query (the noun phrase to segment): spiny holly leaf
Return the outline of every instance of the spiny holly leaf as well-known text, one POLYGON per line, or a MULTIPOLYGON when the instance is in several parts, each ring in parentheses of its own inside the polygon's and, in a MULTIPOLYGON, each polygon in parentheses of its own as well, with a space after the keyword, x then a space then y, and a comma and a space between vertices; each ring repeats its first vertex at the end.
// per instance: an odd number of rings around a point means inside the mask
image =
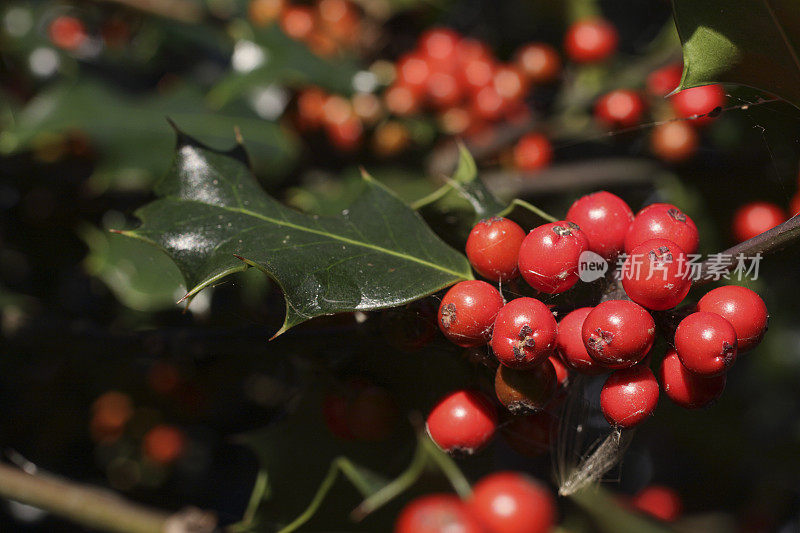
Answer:
POLYGON ((458 281, 472 277, 466 258, 442 242, 416 213, 376 181, 365 175, 363 192, 350 208, 337 217, 310 216, 291 210, 265 194, 248 169, 243 148, 239 147, 228 153, 214 150, 179 132, 176 156, 170 171, 155 189, 158 199, 137 211, 142 226, 124 234, 147 241, 163 249, 177 264, 186 280, 189 298, 205 287, 236 271, 255 265, 270 276, 282 287, 287 303, 286 319, 279 334, 304 321, 320 315, 357 310, 370 310, 400 305, 433 293, 458 281))
POLYGON ((732 1, 728 0, 673 0, 675 21, 683 47, 684 69, 680 89, 720 82, 727 82, 751 87, 774 94, 800 108, 800 4, 795 0, 732 1))

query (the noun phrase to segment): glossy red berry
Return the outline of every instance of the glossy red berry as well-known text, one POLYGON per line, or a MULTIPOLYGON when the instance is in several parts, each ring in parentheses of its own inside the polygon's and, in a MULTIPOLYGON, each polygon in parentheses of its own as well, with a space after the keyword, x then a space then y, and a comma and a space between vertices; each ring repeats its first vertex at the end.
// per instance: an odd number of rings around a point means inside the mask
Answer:
POLYGON ((499 362, 507 366, 517 368, 525 368, 540 364, 554 353, 557 330, 557 324, 550 309, 539 300, 527 297, 521 297, 513 300, 506 304, 497 314, 494 324, 490 345, 499 362))
POLYGON ((517 262, 520 246, 525 237, 525 232, 519 225, 508 219, 500 217, 492 217, 480 221, 471 231, 466 244, 466 254, 472 266, 481 276, 492 281, 506 281, 518 277, 518 269, 517 262))
POLYGON ((729 321, 717 314, 708 312, 695 312, 683 319, 679 324, 675 333, 675 348, 682 364, 690 371, 703 376, 716 376, 724 373, 732 366, 735 361, 737 353, 737 340, 736 331, 729 321))
POLYGON ((693 220, 674 205, 665 203, 656 203, 647 206, 638 212, 629 228, 625 241, 625 250, 629 255, 636 246, 650 239, 666 239, 676 243, 687 255, 696 253, 699 243, 699 233, 693 220))
POLYGON ((716 313, 730 322, 736 332, 737 342, 737 353, 742 353, 752 349, 760 343, 767 328, 769 315, 765 303, 758 294, 748 288, 730 285, 717 288, 710 291, 700 299, 697 305, 697 311, 716 313))
POLYGON ((734 214, 732 225, 732 232, 736 240, 740 242, 750 239, 786 221, 787 216, 783 209, 773 203, 765 202, 754 202, 740 207, 734 214))
POLYGON ((472 515, 465 504, 456 495, 446 494, 432 494, 415 499, 403 509, 398 517, 394 527, 394 533, 485 533, 482 527, 472 515))
POLYGON ((482 478, 473 488, 473 493, 466 503, 472 513, 488 532, 497 533, 546 533, 552 530, 556 520, 556 507, 555 498, 547 487, 532 478, 516 472, 498 472, 482 478))
POLYGON ((659 485, 652 485, 645 488, 631 498, 630 503, 632 507, 659 520, 667 522, 673 522, 677 520, 682 513, 683 506, 681 496, 673 489, 659 485))
POLYGON ((558 417, 547 411, 541 411, 530 414, 514 416, 500 427, 506 443, 519 454, 529 457, 536 457, 548 452, 551 446, 551 437, 557 425, 558 417))
POLYGON ((537 85, 551 83, 557 79, 561 70, 561 59, 557 51, 550 45, 543 43, 530 43, 520 48, 515 57, 515 62, 530 82, 537 85))
POLYGON ((653 128, 650 139, 650 148, 654 155, 667 162, 676 163, 685 161, 694 156, 697 151, 699 141, 697 131, 684 121, 673 121, 657 125, 653 128))
POLYGON ((643 360, 651 348, 655 337, 655 323, 652 317, 642 306, 628 300, 609 300, 598 305, 586 316, 582 328, 582 339, 590 357, 607 368, 617 369, 630 367, 643 360))
POLYGON ((583 307, 575 310, 566 315, 558 324, 558 331, 556 341, 557 350, 564 362, 570 367, 582 374, 597 375, 609 370, 589 356, 582 338, 582 326, 587 316, 594 309, 590 307, 583 307))
POLYGON ((600 397, 601 409, 607 421, 612 425, 623 428, 628 428, 638 425, 652 414, 658 402, 659 388, 656 378, 646 365, 638 365, 633 367, 614 372, 606 381, 602 388, 600 397))
POLYGON ((549 359, 529 369, 521 370, 500 365, 497 370, 495 378, 495 392, 500 403, 513 413, 518 414, 533 412, 544 409, 555 393, 558 384, 555 370, 549 359))
POLYGON ((578 262, 581 254, 588 249, 588 240, 577 224, 567 221, 560 221, 542 225, 531 231, 524 240, 520 248, 518 264, 520 273, 528 284, 538 291, 553 294, 564 292, 575 284, 579 279, 578 262))
POLYGON ((624 128, 634 126, 641 122, 645 109, 645 104, 642 98, 636 91, 625 89, 619 89, 610 92, 604 95, 597 100, 594 109, 595 118, 605 127, 610 128, 624 128))
POLYGON ((441 330, 450 341, 462 347, 478 346, 487 343, 491 336, 492 326, 498 313, 504 304, 502 296, 496 288, 486 282, 474 280, 470 280, 457 283, 445 294, 440 305, 438 315, 438 323, 441 330))
POLYGON ((659 97, 665 97, 679 86, 682 75, 683 67, 682 63, 674 63, 660 68, 650 73, 647 78, 646 83, 647 90, 651 95, 659 97))
POLYGON ((484 394, 478 391, 466 390, 459 390, 448 395, 435 406, 428 416, 426 424, 426 428, 429 435, 439 448, 450 453, 472 454, 484 447, 494 436, 497 426, 497 412, 495 407, 484 394))
POLYGON ((618 34, 616 28, 609 22, 600 18, 592 18, 579 21, 572 25, 568 30, 565 36, 564 45, 565 52, 570 59, 578 63, 595 63, 604 61, 616 52, 618 41, 618 34))
POLYGON ((686 254, 672 241, 665 239, 652 239, 642 243, 631 250, 622 267, 622 286, 630 299, 648 309, 657 310, 665 310, 677 306, 687 295, 691 287, 691 282, 686 254))
POLYGON ((87 39, 86 29, 82 21, 75 17, 63 15, 53 20, 48 29, 49 36, 52 42, 57 46, 66 50, 74 51, 81 47, 87 39))
POLYGON ((673 109, 678 117, 685 118, 697 117, 691 122, 696 125, 704 125, 714 120, 715 110, 724 106, 726 98, 724 90, 721 85, 715 84, 686 89, 679 92, 670 98, 673 109))
POLYGON ((717 376, 707 377, 692 373, 682 364, 675 350, 671 349, 667 353, 662 361, 660 368, 660 379, 663 390, 671 400, 682 407, 689 409, 695 409, 705 407, 719 398, 724 390, 726 382, 726 377, 724 373, 717 376))
POLYGON ((612 260, 623 250, 626 235, 630 226, 634 219, 633 212, 625 201, 613 194, 605 191, 600 191, 582 197, 574 202, 567 213, 566 220, 576 223, 587 238, 589 249, 607 260, 612 260))
POLYGON ((568 368, 560 357, 556 355, 551 355, 548 359, 552 365, 556 373, 557 385, 558 388, 562 389, 566 388, 569 382, 569 370, 568 368))
POLYGON ((534 171, 548 166, 552 158, 552 145, 545 135, 535 133, 529 133, 520 138, 513 148, 513 157, 515 166, 520 170, 529 171, 534 171))

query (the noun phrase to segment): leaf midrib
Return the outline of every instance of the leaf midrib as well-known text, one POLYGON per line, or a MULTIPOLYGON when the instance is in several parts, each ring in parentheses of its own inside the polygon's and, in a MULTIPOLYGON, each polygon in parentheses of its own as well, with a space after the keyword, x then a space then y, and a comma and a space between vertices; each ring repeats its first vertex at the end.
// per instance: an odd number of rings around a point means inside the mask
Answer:
POLYGON ((247 209, 238 207, 214 205, 192 199, 173 197, 164 197, 183 202, 187 202, 196 203, 208 207, 215 207, 226 211, 238 213, 281 226, 294 229, 305 232, 330 238, 341 242, 374 250, 378 252, 404 259, 408 261, 415 262, 430 268, 444 272, 463 279, 469 279, 463 273, 448 269, 422 259, 379 246, 365 242, 358 241, 342 236, 331 233, 302 226, 282 220, 275 219, 247 209))

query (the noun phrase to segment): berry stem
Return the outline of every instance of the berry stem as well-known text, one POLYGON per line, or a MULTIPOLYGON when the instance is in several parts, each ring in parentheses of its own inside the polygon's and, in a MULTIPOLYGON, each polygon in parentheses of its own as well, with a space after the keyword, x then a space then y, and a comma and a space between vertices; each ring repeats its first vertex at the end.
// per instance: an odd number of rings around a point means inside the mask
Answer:
POLYGON ((767 255, 780 250, 800 239, 800 215, 796 215, 785 222, 750 239, 742 242, 722 252, 720 256, 722 259, 713 263, 706 261, 699 265, 699 273, 693 283, 695 285, 700 285, 714 281, 716 273, 728 273, 736 264, 736 258, 741 254, 745 257, 751 257, 757 254, 767 255))
POLYGON ((446 454, 439 449, 433 441, 424 434, 420 437, 427 452, 427 456, 439 467, 450 483, 457 494, 463 499, 468 498, 472 493, 471 485, 454 461, 446 454))

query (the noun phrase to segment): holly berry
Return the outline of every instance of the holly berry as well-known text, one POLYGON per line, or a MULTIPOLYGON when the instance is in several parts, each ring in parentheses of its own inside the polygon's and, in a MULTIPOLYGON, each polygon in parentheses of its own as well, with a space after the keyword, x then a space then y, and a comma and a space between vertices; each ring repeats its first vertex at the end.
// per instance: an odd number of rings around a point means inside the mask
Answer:
POLYGON ((163 423, 152 428, 145 434, 142 445, 145 456, 154 462, 165 465, 173 462, 181 456, 185 449, 186 442, 186 438, 183 432, 177 428, 163 423))
POLYGON ((677 306, 687 295, 691 287, 691 282, 686 255, 674 242, 666 239, 652 239, 642 243, 631 250, 622 268, 622 286, 630 299, 646 308, 654 310, 665 310, 677 306))
POLYGON ((550 294, 561 293, 572 287, 578 280, 578 263, 580 255, 588 249, 588 240, 577 224, 567 221, 560 221, 542 225, 531 231, 524 240, 520 248, 518 263, 520 273, 528 284, 538 291, 550 294))
POLYGON ((345 413, 348 427, 354 439, 369 442, 378 442, 388 439, 395 429, 398 418, 397 407, 391 394, 383 388, 375 386, 366 386, 359 391, 349 404, 345 413))
POLYGON ((248 16, 251 22, 257 26, 266 26, 277 20, 285 6, 286 0, 251 0, 248 6, 248 16))
POLYGON ((660 370, 660 381, 665 392, 671 400, 682 407, 689 409, 695 409, 707 406, 719 398, 724 390, 726 382, 726 377, 724 373, 717 376, 707 377, 692 373, 682 364, 675 349, 671 349, 667 353, 661 363, 660 370))
POLYGON ((712 121, 714 117, 712 112, 725 104, 725 92, 721 85, 708 85, 682 90, 670 98, 671 105, 677 116, 683 118, 689 118, 696 117, 692 122, 696 125, 705 125, 712 121))
POLYGON ((322 408, 323 418, 326 426, 332 435, 340 439, 345 440, 353 440, 354 436, 350 430, 347 419, 347 412, 348 402, 344 395, 330 392, 326 394, 323 400, 322 408))
POLYGON ((469 390, 459 390, 448 395, 435 406, 428 416, 426 424, 426 428, 429 435, 439 448, 449 453, 457 453, 472 454, 484 447, 494 436, 497 426, 497 412, 494 406, 482 392, 469 390))
POLYGON ((547 411, 540 411, 530 414, 514 416, 500 427, 507 444, 519 454, 529 457, 536 457, 549 451, 551 443, 551 435, 558 421, 557 417, 547 411))
POLYGON ((695 312, 683 319, 679 324, 675 333, 675 348, 682 364, 690 371, 703 376, 717 376, 727 371, 735 361, 737 353, 737 340, 736 331, 729 321, 717 314, 708 312, 695 312))
POLYGON ((527 81, 522 72, 515 67, 510 65, 500 65, 495 70, 493 78, 493 83, 496 91, 507 103, 520 101, 528 91, 527 81))
POLYGON ((557 387, 561 389, 565 388, 568 384, 569 380, 569 371, 567 367, 564 363, 561 358, 556 355, 552 355, 548 357, 548 361, 552 364, 556 374, 557 387))
POLYGON ((625 201, 613 194, 605 191, 600 191, 595 193, 581 197, 573 203, 566 215, 566 220, 573 222, 579 226, 587 239, 589 249, 609 261, 615 257, 623 250, 625 238, 629 228, 634 219, 633 212, 625 201))
POLYGON ((458 345, 464 347, 479 346, 489 341, 496 316, 504 304, 502 295, 491 285, 482 281, 470 280, 460 282, 455 285, 445 294, 440 305, 438 315, 438 323, 441 330, 448 339, 458 345))
POLYGON ((758 294, 748 288, 730 285, 717 288, 710 291, 700 299, 697 305, 697 311, 716 313, 730 322, 736 332, 737 344, 737 353, 742 353, 752 349, 759 344, 767 328, 769 315, 765 303, 758 294))
POLYGON ((394 84, 388 88, 384 94, 384 99, 386 107, 392 114, 399 116, 406 116, 413 115, 419 112, 422 102, 418 93, 413 89, 403 84, 394 84))
POLYGON ((638 212, 629 228, 625 241, 625 250, 629 255, 635 247, 648 240, 660 238, 670 240, 676 244, 687 254, 694 254, 697 250, 699 243, 699 233, 693 220, 674 205, 665 203, 655 203, 647 206, 638 212))
POLYGON ((529 171, 534 171, 548 166, 552 158, 552 145, 545 135, 535 133, 529 133, 520 138, 513 148, 513 157, 515 166, 520 170, 529 171))
POLYGON ((658 401, 659 387, 655 377, 648 367, 644 365, 638 365, 633 367, 616 371, 607 379, 602 388, 600 397, 601 409, 606 419, 610 424, 622 428, 628 428, 638 425, 653 413, 658 401))
POLYGON ((48 29, 49 36, 52 42, 57 46, 66 50, 73 51, 79 48, 85 43, 88 38, 84 24, 80 19, 71 16, 63 15, 54 19, 51 23, 48 29))
POLYGON ((530 82, 538 85, 550 83, 557 79, 561 70, 561 60, 556 49, 546 43, 530 43, 520 48, 515 57, 515 62, 530 82))
POLYGON ((630 367, 644 359, 652 346, 655 336, 655 323, 652 317, 642 306, 628 300, 609 300, 598 305, 586 316, 582 328, 582 339, 590 357, 600 364, 608 368, 617 369, 630 367))
POLYGON ((498 472, 485 477, 474 486, 472 495, 467 502, 469 509, 486 530, 493 533, 546 533, 552 530, 556 519, 556 505, 554 497, 546 487, 537 481, 525 475, 514 472, 498 472))
POLYGON ((517 262, 520 246, 525 237, 525 231, 513 221, 500 217, 492 217, 480 221, 471 231, 466 244, 466 254, 472 266, 481 276, 492 281, 506 281, 518 277, 518 269, 517 262))
POLYGON ((558 331, 556 341, 557 350, 566 364, 580 373, 590 375, 597 375, 609 370, 590 357, 584 344, 582 336, 582 326, 587 316, 594 309, 590 307, 584 307, 575 310, 566 315, 558 324, 558 331))
POLYGON ((549 359, 529 369, 521 370, 500 365, 497 370, 495 378, 495 391, 498 399, 511 413, 520 414, 542 410, 552 398, 555 393, 558 383, 555 370, 549 359))
POLYGON ((734 213, 732 225, 732 232, 736 240, 740 242, 750 239, 786 221, 787 217, 783 209, 773 203, 765 202, 754 202, 741 207, 734 213))
POLYGON ((565 36, 564 45, 565 52, 570 59, 578 63, 596 63, 604 61, 616 52, 618 41, 618 34, 616 28, 609 22, 601 18, 592 18, 578 21, 569 28, 565 36))
POLYGON ((462 95, 461 86, 453 73, 435 71, 428 77, 427 90, 427 94, 432 104, 439 108, 445 108, 453 106, 460 102, 462 95))
POLYGON ((451 67, 457 59, 456 54, 458 45, 460 38, 456 32, 447 28, 435 28, 428 31, 421 36, 418 41, 418 49, 429 61, 444 67, 451 67))
POLYGON ((92 416, 89 424, 92 437, 95 441, 109 443, 118 440, 123 434, 126 426, 133 415, 134 411, 133 403, 129 395, 116 391, 107 391, 98 397, 92 404, 92 416))
POLYGON ((640 123, 645 110, 645 104, 640 95, 636 91, 625 89, 619 89, 607 93, 597 100, 594 109, 595 118, 603 125, 610 128, 622 128, 634 126, 640 123))
POLYGON ((517 368, 527 368, 541 364, 554 352, 557 329, 557 324, 550 309, 539 300, 527 297, 521 297, 513 300, 506 304, 497 314, 494 324, 490 345, 499 362, 507 366, 517 368))
POLYGON ((409 53, 399 58, 396 64, 396 78, 398 83, 412 90, 419 92, 425 91, 428 84, 428 80, 431 74, 430 66, 424 57, 416 53, 409 53))
POLYGON ((448 494, 435 494, 421 497, 414 500, 403 509, 398 517, 394 527, 394 533, 448 533, 452 532, 465 533, 484 533, 482 527, 473 516, 466 506, 457 496, 448 494))
POLYGON ((647 78, 646 83, 647 90, 651 95, 659 97, 665 97, 679 86, 682 75, 683 67, 682 63, 674 63, 660 68, 650 73, 647 78))
POLYGON ((475 93, 471 101, 473 111, 476 116, 482 119, 492 121, 498 120, 502 117, 505 103, 503 99, 493 85, 487 85, 475 93))
POLYGON ((315 15, 312 7, 293 5, 285 8, 281 14, 280 19, 280 25, 285 34, 293 39, 298 40, 304 40, 310 37, 315 28, 315 15))
POLYGON ((363 129, 361 121, 355 116, 350 116, 344 121, 326 124, 325 128, 328 138, 332 145, 342 151, 348 152, 355 150, 359 146, 362 139, 363 129))
POLYGON ((632 507, 659 520, 667 522, 673 522, 677 520, 682 513, 683 505, 680 495, 673 489, 659 485, 652 485, 643 489, 629 500, 632 507))
POLYGON ((673 163, 683 162, 694 156, 697 151, 699 142, 697 131, 684 121, 673 121, 658 125, 653 128, 650 140, 650 149, 656 156, 665 161, 673 163))

